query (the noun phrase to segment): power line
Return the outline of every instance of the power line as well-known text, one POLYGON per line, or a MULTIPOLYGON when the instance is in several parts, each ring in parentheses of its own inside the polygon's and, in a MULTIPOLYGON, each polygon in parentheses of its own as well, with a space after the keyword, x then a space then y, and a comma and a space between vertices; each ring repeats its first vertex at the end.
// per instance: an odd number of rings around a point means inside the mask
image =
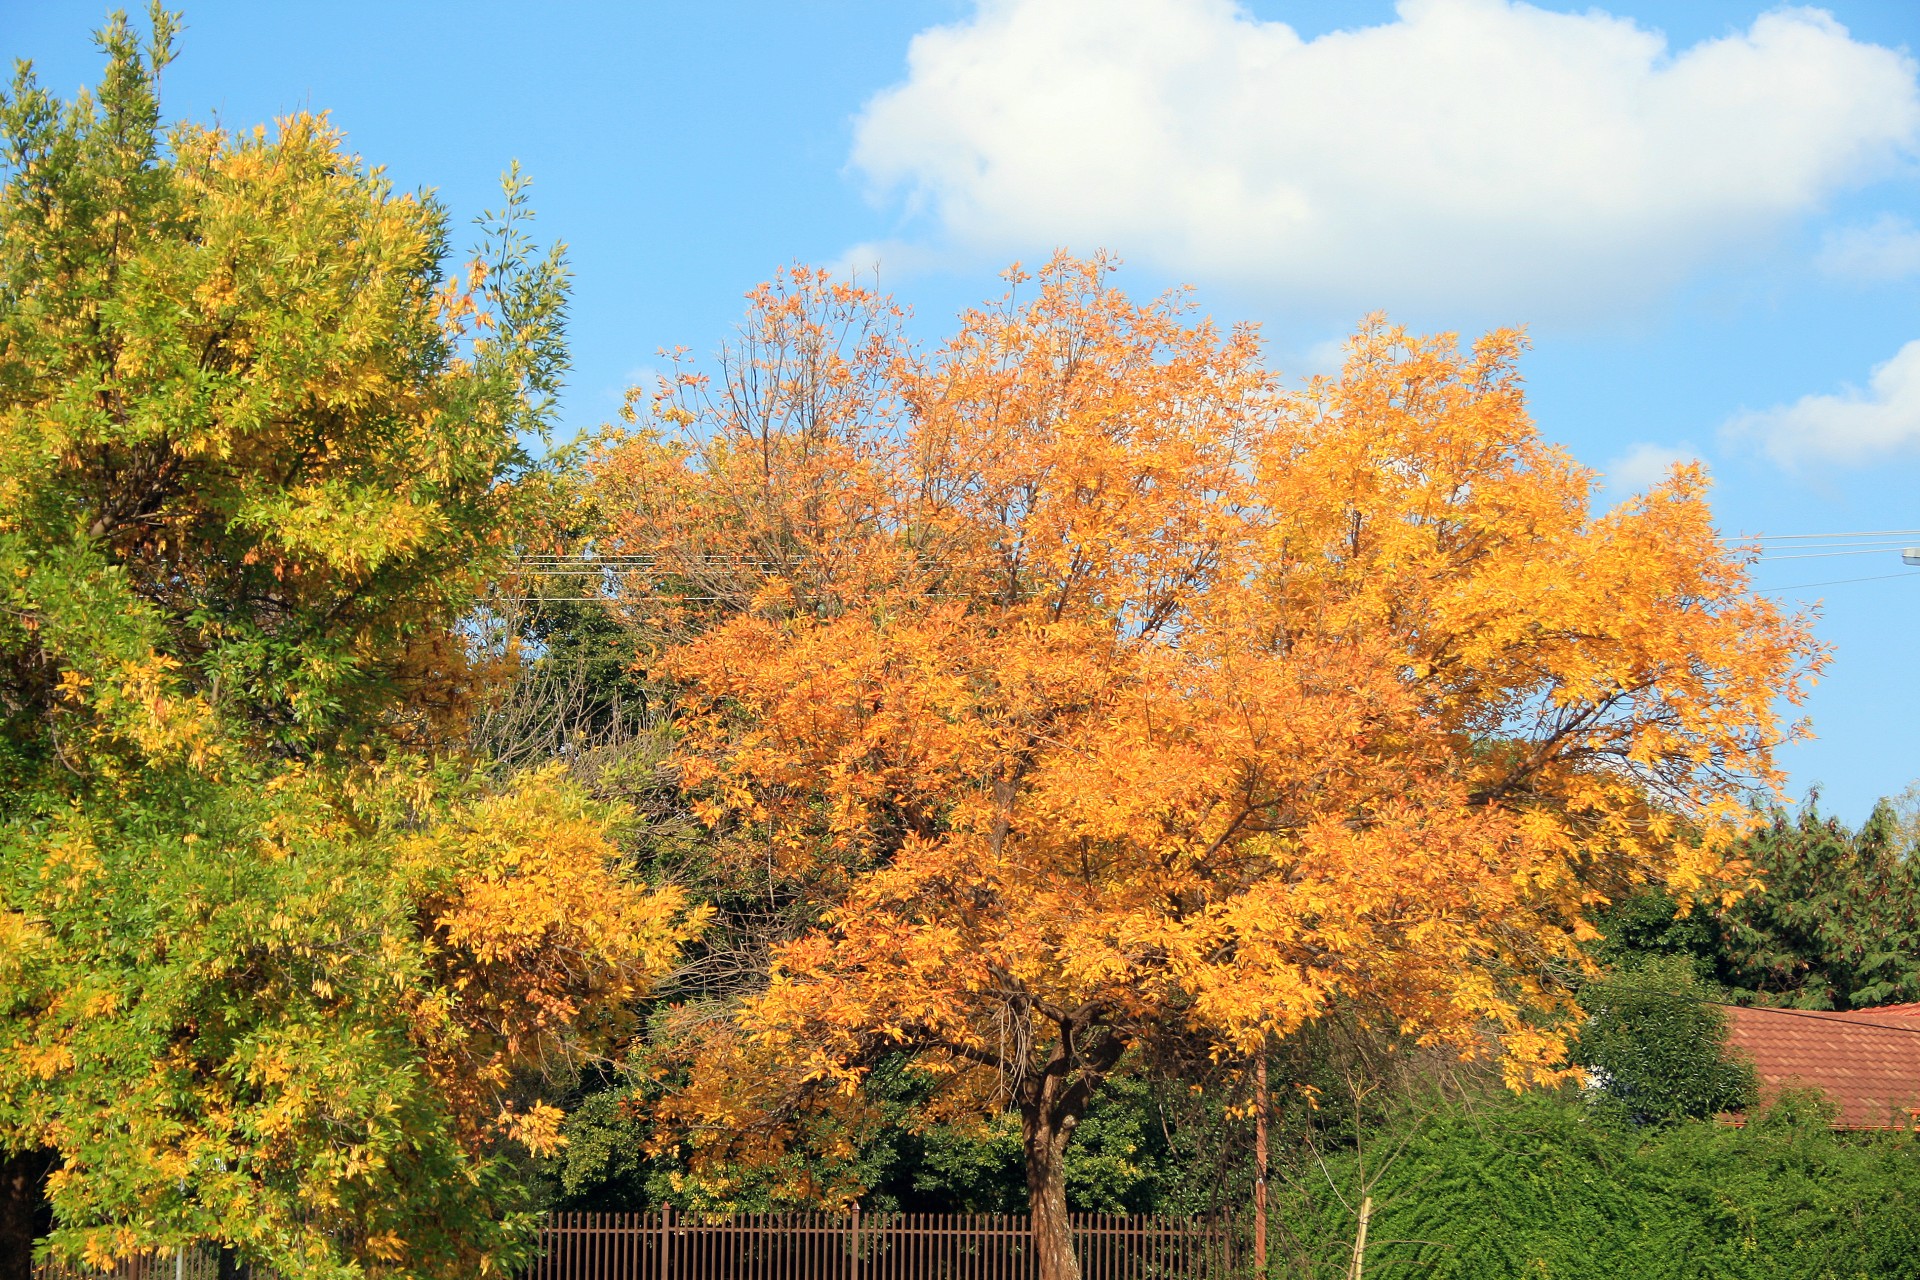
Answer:
MULTIPOLYGON (((531 554, 514 558, 513 575, 528 578, 546 578, 633 574, 661 570, 695 574, 702 570, 790 570, 800 568, 808 557, 782 559, 739 553, 723 553, 665 557, 651 553, 616 555, 583 552, 531 554)), ((1754 560, 1756 564, 1819 558, 1882 555, 1907 550, 1903 543, 1889 539, 1920 538, 1920 528, 1774 535, 1758 534, 1722 541, 1766 544, 1754 560)), ((524 603, 543 599, 555 603, 719 603, 732 597, 710 596, 598 596, 550 597, 521 596, 499 598, 505 601, 524 603)), ((1916 575, 1902 572, 1794 584, 1755 592, 1760 595, 1776 595, 1819 587, 1889 580, 1916 575)), ((909 561, 911 567, 927 573, 976 565, 950 559, 909 561)))
POLYGON ((616 595, 580 596, 498 596, 489 598, 496 603, 600 603, 621 605, 651 603, 719 603, 738 599, 732 596, 638 596, 616 595))
POLYGON ((1885 555, 1903 552, 1906 548, 1897 543, 1885 546, 1862 550, 1827 551, 1781 555, 1770 555, 1764 554, 1758 557, 1759 562, 1767 563, 1814 558, 1829 558, 1849 556, 1876 555, 1885 555))
MULTIPOLYGON (((664 557, 656 553, 613 555, 594 553, 549 553, 518 556, 513 561, 533 571, 575 572, 593 568, 620 569, 675 565, 754 567, 790 567, 796 560, 739 553, 725 553, 664 557)), ((1859 548, 1849 554, 1905 549, 1895 539, 1920 537, 1920 528, 1824 533, 1776 535, 1758 534, 1723 537, 1722 542, 1783 544, 1762 549, 1761 559, 1810 558, 1815 555, 1843 554, 1838 548, 1859 548)), ((949 567, 959 562, 945 559, 919 561, 927 567, 949 567)))
POLYGON ((1920 529, 1891 529, 1881 530, 1787 535, 1771 535, 1761 534, 1749 535, 1735 540, 1744 541, 1813 541, 1842 538, 1894 538, 1920 535, 1920 529))
MULTIPOLYGON (((523 595, 519 596, 496 596, 488 598, 490 603, 598 603, 618 605, 650 604, 725 603, 739 601, 743 596, 624 595, 571 596, 523 595)), ((976 599, 972 593, 916 593, 911 599, 924 600, 976 599)))
POLYGON ((1764 548, 1760 554, 1771 555, 1779 553, 1827 550, 1834 548, 1898 548, 1912 544, 1913 537, 1858 540, 1831 540, 1764 548))
POLYGON ((1823 586, 1901 578, 1920 578, 1920 573, 1907 572, 1798 584, 1774 588, 1754 593, 1758 595, 1777 595, 1789 592, 1823 586))

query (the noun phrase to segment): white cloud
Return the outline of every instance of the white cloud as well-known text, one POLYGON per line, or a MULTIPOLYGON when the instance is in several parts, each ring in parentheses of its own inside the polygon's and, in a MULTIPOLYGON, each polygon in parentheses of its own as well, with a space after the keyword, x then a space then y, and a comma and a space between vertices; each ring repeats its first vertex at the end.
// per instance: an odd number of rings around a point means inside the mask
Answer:
POLYGON ((1640 492, 1665 480, 1675 465, 1700 461, 1698 451, 1684 442, 1678 446, 1667 446, 1651 443, 1638 443, 1630 447, 1626 453, 1606 464, 1603 473, 1608 489, 1616 493, 1640 492))
POLYGON ((1671 53, 1663 35, 1601 12, 1558 14, 1507 0, 1401 0, 1395 22, 1303 40, 1284 22, 1257 20, 1228 0, 982 0, 970 18, 914 37, 906 81, 873 97, 857 122, 852 163, 880 193, 903 192, 910 212, 931 218, 946 242, 978 253, 1036 255, 1058 246, 1107 247, 1191 278, 1259 287, 1352 308, 1430 300, 1534 315, 1615 305, 1668 285, 1701 261, 1816 209, 1827 196, 1896 165, 1920 137, 1920 86, 1905 54, 1854 40, 1823 11, 1794 8, 1762 14, 1747 31, 1671 53))
POLYGON ((1920 339, 1905 344, 1890 360, 1874 369, 1866 391, 1848 388, 1840 394, 1808 395, 1792 404, 1736 418, 1727 428, 1731 435, 1757 437, 1769 455, 1785 466, 1798 466, 1818 462, 1856 464, 1920 447, 1920 339))
POLYGON ((1904 218, 1889 214, 1883 214, 1871 223, 1830 231, 1824 238, 1817 262, 1822 271, 1837 277, 1867 282, 1902 279, 1920 273, 1920 231, 1904 218))
POLYGON ((871 284, 877 281, 883 290, 891 282, 944 266, 949 254, 929 246, 898 239, 857 243, 842 253, 828 268, 835 277, 871 284))

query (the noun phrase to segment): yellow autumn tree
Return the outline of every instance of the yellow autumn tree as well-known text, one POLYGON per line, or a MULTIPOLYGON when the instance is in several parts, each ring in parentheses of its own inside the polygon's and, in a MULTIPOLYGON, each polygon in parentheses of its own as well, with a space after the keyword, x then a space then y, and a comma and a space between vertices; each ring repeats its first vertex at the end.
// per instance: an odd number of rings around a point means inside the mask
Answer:
POLYGON ((1138 306, 1108 285, 1108 263, 1059 257, 924 357, 907 348, 885 300, 804 271, 761 290, 717 377, 681 376, 657 401, 658 426, 609 444, 596 471, 620 551, 636 558, 627 608, 654 667, 682 688, 682 778, 704 818, 731 841, 832 896, 819 926, 775 949, 769 981, 690 1051, 687 1082, 661 1109, 707 1163, 777 1158, 794 1108, 855 1106, 864 1071, 881 1056, 906 1053, 934 1082, 932 1113, 1018 1109, 1042 1276, 1072 1280, 1062 1156, 1091 1097, 1128 1056, 1169 1045, 1237 1055, 1342 1008, 1467 1052, 1494 1043, 1513 1082, 1555 1075, 1576 1009, 1561 979, 1577 971, 1592 909, 1638 883, 1709 895, 1731 883, 1724 853, 1749 789, 1775 784, 1776 703, 1796 699, 1820 656, 1805 623, 1750 592, 1743 554, 1716 535, 1697 468, 1610 512, 1592 511, 1593 476, 1536 435, 1515 369, 1523 338, 1495 331, 1469 348, 1369 321, 1350 342, 1343 372, 1290 392, 1264 367, 1254 333, 1193 319, 1178 296, 1138 306))
POLYGON ((0 101, 0 1280, 31 1280, 37 1260, 96 1271, 183 1248, 219 1249, 222 1275, 253 1267, 292 1280, 499 1276, 526 1262, 534 1234, 523 1163, 553 1150, 568 1066, 619 1048, 638 1001, 703 919, 675 887, 642 884, 615 838, 624 815, 551 769, 508 778, 462 751, 464 709, 476 677, 461 624, 529 521, 542 467, 522 442, 545 429, 564 358, 565 259, 531 252, 517 176, 474 261, 450 273, 446 213, 358 160, 323 118, 302 114, 241 134, 186 123, 163 131, 157 91, 178 18, 155 7, 145 41, 117 14, 99 34, 106 65, 98 90, 62 103, 22 63, 0 101), (43 1201, 53 1230, 35 1242, 43 1201))

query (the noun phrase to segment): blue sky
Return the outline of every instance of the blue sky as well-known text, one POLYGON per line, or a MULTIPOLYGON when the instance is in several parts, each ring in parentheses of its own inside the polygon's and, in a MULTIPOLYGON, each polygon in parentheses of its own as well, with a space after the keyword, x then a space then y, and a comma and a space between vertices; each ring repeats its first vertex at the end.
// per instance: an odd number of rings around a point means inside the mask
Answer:
MULTIPOLYGON (((898 0, 680 4, 270 4, 201 0, 164 88, 168 112, 246 125, 298 108, 329 109, 356 149, 407 186, 432 186, 462 219, 490 204, 509 159, 529 170, 544 232, 568 240, 577 274, 570 426, 596 426, 666 345, 711 351, 740 312, 741 294, 784 263, 875 264, 932 337, 961 305, 993 295, 1005 261, 1106 246, 1128 261, 1122 283, 1142 293, 1190 282, 1204 311, 1262 323, 1275 365, 1293 373, 1325 368, 1342 334, 1370 309, 1430 331, 1526 323, 1536 344, 1525 368, 1541 431, 1608 475, 1610 497, 1628 495, 1670 456, 1702 457, 1718 481, 1717 510, 1729 532, 1781 534, 1920 529, 1920 344, 1920 246, 1920 6, 1909 0, 1847 0, 1795 10, 1713 0, 1520 5, 1504 0, 1255 0, 898 0)), ((1828 806, 1852 818, 1920 776, 1920 575, 1887 553, 1763 562, 1760 584, 1823 606, 1819 629, 1838 654, 1808 707, 1818 737, 1785 753, 1796 790, 1820 783, 1828 806)), ((48 85, 65 94, 96 76, 99 6, 60 0, 0 0, 0 52, 33 58, 48 85)))

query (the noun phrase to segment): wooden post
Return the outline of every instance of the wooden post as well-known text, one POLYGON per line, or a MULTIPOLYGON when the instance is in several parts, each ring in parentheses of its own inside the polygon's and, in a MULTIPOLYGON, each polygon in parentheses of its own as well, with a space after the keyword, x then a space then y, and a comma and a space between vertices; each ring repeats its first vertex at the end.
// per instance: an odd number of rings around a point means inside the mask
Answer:
POLYGON ((851 1280, 860 1280, 861 1268, 861 1249, 860 1236, 861 1220, 859 1203, 856 1199, 852 1206, 851 1213, 851 1280))
POLYGON ((1363 1280, 1363 1265, 1372 1203, 1370 1196, 1364 1196, 1360 1209, 1354 1250, 1348 1280, 1363 1280))
POLYGON ((1256 1275, 1265 1280, 1268 1273, 1267 1213, 1269 1164, 1268 1131, 1269 1097, 1266 1054, 1264 1043, 1258 1053, 1255 1072, 1255 1139, 1256 1179, 1254 1187, 1254 1235, 1256 1275))
POLYGON ((661 1209, 661 1233, 658 1265, 659 1269, 659 1280, 671 1280, 670 1262, 672 1231, 672 1217, 673 1211, 671 1205, 663 1205, 661 1209))

